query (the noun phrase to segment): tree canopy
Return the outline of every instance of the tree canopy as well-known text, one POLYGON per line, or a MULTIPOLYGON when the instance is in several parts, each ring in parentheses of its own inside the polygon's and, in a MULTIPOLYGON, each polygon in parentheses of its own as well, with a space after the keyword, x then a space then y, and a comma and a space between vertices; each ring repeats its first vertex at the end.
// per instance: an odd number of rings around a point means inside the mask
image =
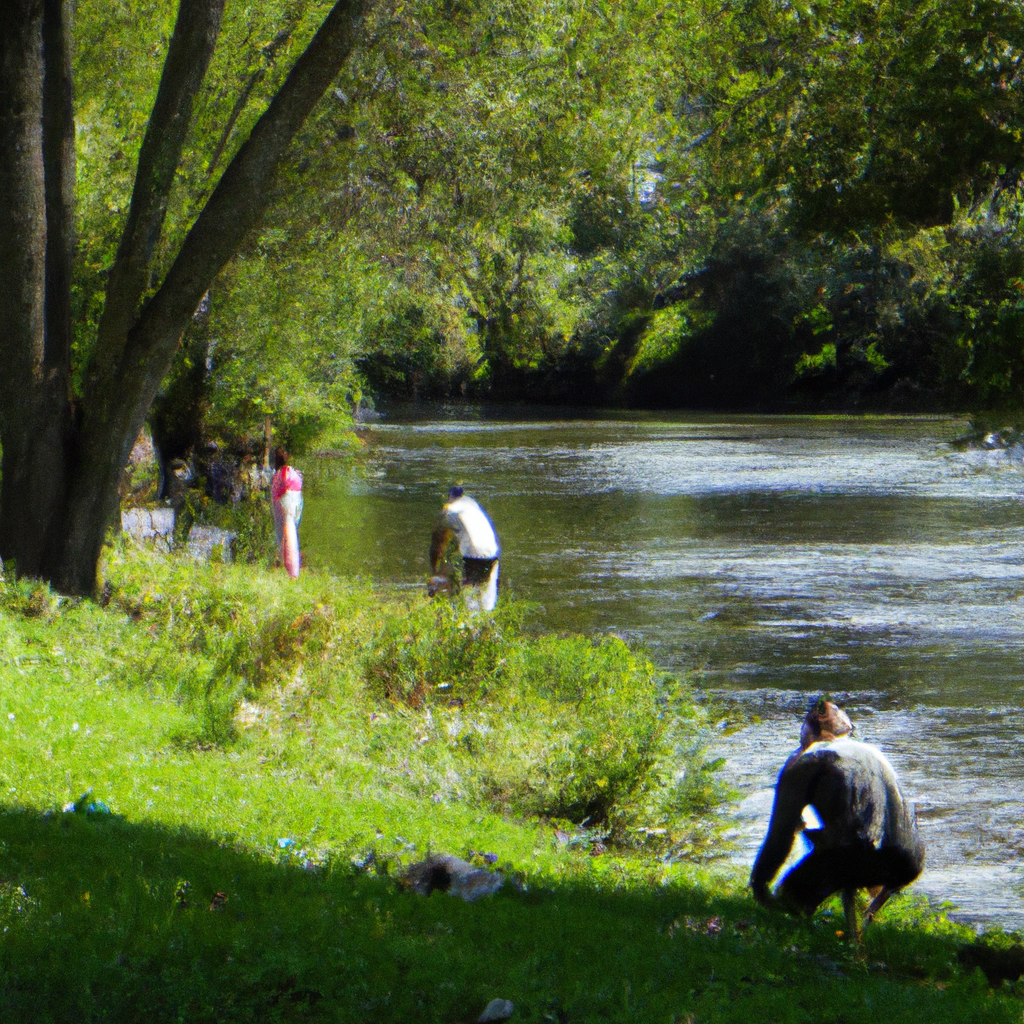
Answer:
MULTIPOLYGON (((131 447, 189 323, 214 278, 255 228, 268 204, 276 175, 298 130, 337 75, 364 28, 369 2, 342 0, 310 20, 313 33, 214 183, 189 189, 201 165, 191 132, 222 23, 224 0, 180 3, 171 36, 153 36, 153 55, 164 58, 147 123, 131 159, 131 200, 117 208, 116 250, 103 256, 103 300, 84 333, 75 337, 72 298, 75 264, 76 148, 71 6, 69 0, 23 1, 10 6, 0 44, 0 246, 3 252, 0 309, 0 348, 8 371, 0 382, 0 438, 3 448, 3 485, 0 494, 0 556, 17 561, 18 571, 46 577, 67 591, 91 592, 104 534, 117 509, 119 480, 131 447)), ((154 9, 154 23, 159 34, 160 9, 154 9)), ((115 97, 113 125, 120 125, 115 97)))

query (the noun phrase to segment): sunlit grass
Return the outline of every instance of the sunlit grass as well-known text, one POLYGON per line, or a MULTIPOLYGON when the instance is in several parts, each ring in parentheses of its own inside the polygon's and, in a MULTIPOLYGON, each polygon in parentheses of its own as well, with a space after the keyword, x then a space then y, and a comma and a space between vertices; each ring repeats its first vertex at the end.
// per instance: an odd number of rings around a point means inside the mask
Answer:
POLYGON ((472 1021, 495 996, 514 1001, 516 1021, 1019 1021, 1021 1008, 1008 987, 997 994, 955 965, 956 950, 971 934, 904 899, 892 904, 859 951, 846 940, 838 912, 802 922, 772 916, 752 903, 739 878, 677 856, 714 838, 696 822, 716 794, 708 781, 687 789, 661 762, 702 771, 700 708, 625 647, 523 636, 511 611, 491 626, 469 625, 457 609, 381 599, 364 586, 309 573, 292 585, 281 575, 243 567, 205 566, 126 551, 109 556, 105 604, 65 600, 30 582, 4 582, 0 612, 0 1017, 5 1020, 213 1020, 472 1021), (428 851, 495 853, 509 881, 497 895, 472 905, 439 893, 427 899, 404 892, 394 877, 428 851), (673 844, 660 835, 645 847, 641 825, 672 819, 673 844), (667 727, 664 712, 693 716, 689 725, 667 727), (385 696, 383 675, 398 688, 385 696))

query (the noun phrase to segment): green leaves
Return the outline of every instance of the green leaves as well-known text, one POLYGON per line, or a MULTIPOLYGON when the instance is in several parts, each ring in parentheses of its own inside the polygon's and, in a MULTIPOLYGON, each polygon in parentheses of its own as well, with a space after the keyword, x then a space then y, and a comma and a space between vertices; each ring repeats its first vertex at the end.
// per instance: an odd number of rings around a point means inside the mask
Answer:
MULTIPOLYGON (((254 429, 268 411, 298 438, 336 430, 363 386, 385 395, 491 394, 608 397, 624 381, 647 401, 647 374, 683 358, 690 376, 715 374, 714 362, 745 362, 747 341, 729 326, 754 277, 765 282, 752 378, 776 394, 797 376, 807 383, 856 368, 866 382, 915 377, 948 394, 1015 376, 979 368, 987 345, 1006 363, 1017 295, 1008 293, 1012 262, 976 235, 983 208, 1015 238, 1015 187, 1024 136, 1018 99, 1024 18, 1017 6, 992 2, 914 0, 910 4, 713 2, 610 5, 599 10, 572 0, 415 0, 380 22, 306 125, 264 227, 212 291, 210 415, 217 431, 254 429), (710 267, 716 272, 674 305, 679 283, 710 267)), ((152 3, 145 31, 126 9, 85 6, 79 16, 81 223, 78 353, 85 356, 130 186, 130 171, 163 52, 151 25, 171 24, 172 3, 152 3), (110 52, 124 65, 116 82, 104 77, 110 52)), ((168 246, 180 236, 324 10, 323 2, 284 0, 258 9, 228 4, 223 35, 169 215, 168 246)))

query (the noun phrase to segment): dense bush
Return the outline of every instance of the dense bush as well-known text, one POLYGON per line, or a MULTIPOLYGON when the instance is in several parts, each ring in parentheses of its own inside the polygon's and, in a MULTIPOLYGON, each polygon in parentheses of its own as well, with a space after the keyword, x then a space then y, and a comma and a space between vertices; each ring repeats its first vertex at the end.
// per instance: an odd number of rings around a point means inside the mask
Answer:
POLYGON ((716 764, 707 762, 708 719, 686 686, 659 672, 648 659, 617 638, 531 637, 522 628, 522 609, 508 603, 491 618, 471 616, 458 599, 438 601, 386 620, 366 649, 363 672, 369 696, 390 705, 397 721, 418 726, 422 760, 431 741, 445 751, 432 756, 456 795, 476 794, 511 812, 538 815, 598 829, 613 841, 692 849, 713 833, 710 811, 723 794, 715 776, 716 764))

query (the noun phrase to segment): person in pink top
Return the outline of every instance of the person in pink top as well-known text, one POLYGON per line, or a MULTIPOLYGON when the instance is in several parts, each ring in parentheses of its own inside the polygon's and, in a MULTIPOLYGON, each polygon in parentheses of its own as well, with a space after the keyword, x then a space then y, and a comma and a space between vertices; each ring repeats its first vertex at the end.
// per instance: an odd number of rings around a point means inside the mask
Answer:
POLYGON ((282 447, 277 447, 274 454, 275 473, 271 482, 271 495, 276 537, 282 560, 290 576, 294 578, 299 575, 300 558, 298 539, 298 525, 301 519, 303 506, 302 489, 302 474, 288 463, 288 455, 282 447))

